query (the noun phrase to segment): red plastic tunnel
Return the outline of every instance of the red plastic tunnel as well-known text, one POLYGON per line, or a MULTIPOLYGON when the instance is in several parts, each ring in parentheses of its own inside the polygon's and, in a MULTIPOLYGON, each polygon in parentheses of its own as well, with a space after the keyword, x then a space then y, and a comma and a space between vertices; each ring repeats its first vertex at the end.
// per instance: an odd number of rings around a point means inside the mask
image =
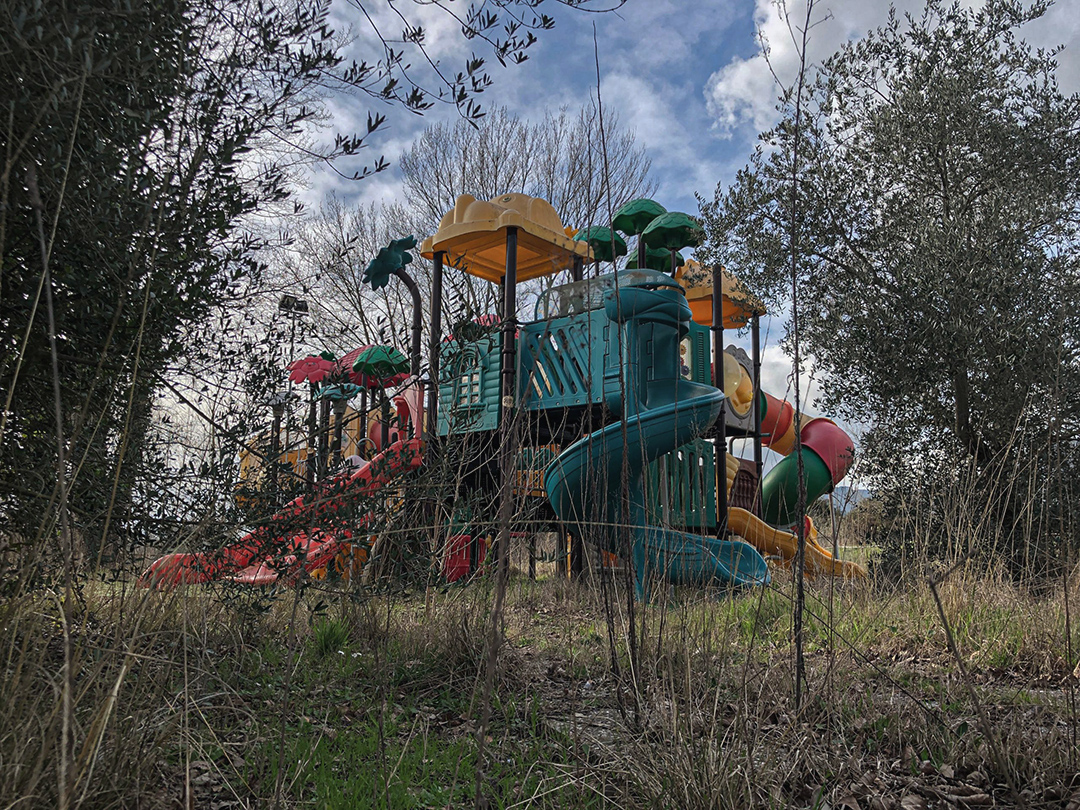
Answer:
POLYGON ((761 392, 764 402, 763 415, 761 421, 761 432, 766 435, 762 442, 767 446, 786 435, 794 419, 794 408, 789 402, 780 400, 765 392, 761 392))
POLYGON ((830 473, 833 485, 837 485, 846 475, 854 460, 854 444, 848 434, 831 420, 826 418, 815 418, 802 425, 801 436, 802 445, 814 451, 824 462, 830 473))

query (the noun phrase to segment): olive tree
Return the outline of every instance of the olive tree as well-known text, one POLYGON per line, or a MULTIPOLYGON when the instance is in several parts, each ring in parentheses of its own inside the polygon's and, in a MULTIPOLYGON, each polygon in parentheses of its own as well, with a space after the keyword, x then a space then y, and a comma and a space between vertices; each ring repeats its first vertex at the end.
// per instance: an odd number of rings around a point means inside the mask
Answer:
MULTIPOLYGON (((1075 304, 1080 287, 1075 243, 1080 187, 1080 100, 1057 89, 1054 53, 1033 49, 1019 37, 1023 26, 1045 13, 1047 3, 989 2, 978 8, 930 0, 919 16, 891 14, 886 25, 844 46, 823 63, 803 102, 809 113, 797 129, 790 113, 762 138, 748 165, 701 207, 709 237, 706 256, 735 268, 756 290, 782 305, 792 282, 788 239, 797 238, 800 340, 816 362, 826 407, 870 426, 861 451, 867 471, 896 484, 900 470, 954 471, 969 464, 975 486, 1005 502, 999 517, 1007 523, 1018 520, 1018 498, 1002 496, 997 473, 1054 442, 1067 456, 1080 434, 1075 405, 1080 392, 1080 322, 1075 304), (791 222, 791 163, 796 144, 800 156, 798 220, 791 222)), ((1041 502, 1061 502, 1046 490, 1041 502)))

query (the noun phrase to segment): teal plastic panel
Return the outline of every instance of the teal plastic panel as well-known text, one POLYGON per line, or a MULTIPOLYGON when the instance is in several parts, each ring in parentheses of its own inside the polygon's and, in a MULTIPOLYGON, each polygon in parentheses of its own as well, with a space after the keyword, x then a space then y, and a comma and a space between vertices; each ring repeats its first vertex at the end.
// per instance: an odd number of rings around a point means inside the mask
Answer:
POLYGON ((438 423, 438 433, 443 436, 460 433, 495 430, 498 425, 500 390, 500 356, 497 336, 489 336, 473 343, 459 344, 456 340, 445 343, 441 350, 438 423))
POLYGON ((522 326, 519 339, 518 391, 519 401, 527 410, 543 410, 602 402, 604 371, 609 345, 616 327, 606 317, 602 309, 568 317, 555 318, 522 326))
MULTIPOLYGON (((672 527, 703 530, 716 528, 715 448, 712 443, 701 439, 697 439, 676 449, 664 457, 667 467, 667 500, 669 508, 669 522, 672 527)), ((663 465, 659 459, 646 466, 644 475, 649 522, 660 524, 664 515, 662 496, 664 492, 661 482, 661 470, 663 465)))
POLYGON ((686 350, 682 355, 682 374, 693 381, 712 385, 710 330, 692 321, 689 325, 688 333, 681 343, 686 350))

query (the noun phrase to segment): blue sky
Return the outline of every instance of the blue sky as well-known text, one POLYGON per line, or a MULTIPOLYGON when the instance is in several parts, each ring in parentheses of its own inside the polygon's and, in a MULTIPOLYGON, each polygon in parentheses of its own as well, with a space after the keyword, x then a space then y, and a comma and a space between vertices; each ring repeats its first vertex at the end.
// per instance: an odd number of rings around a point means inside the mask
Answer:
MULTIPOLYGON (((598 43, 603 105, 631 129, 652 160, 652 175, 659 185, 655 198, 669 209, 697 213, 695 192, 709 198, 719 182, 727 185, 752 152, 757 133, 774 123, 776 87, 773 71, 785 82, 794 76, 798 60, 790 35, 772 0, 629 0, 620 10, 605 14, 580 13, 549 1, 542 8, 556 17, 555 30, 542 32, 526 63, 504 69, 492 64, 493 87, 479 97, 484 106, 503 105, 527 120, 566 105, 575 110, 597 89, 593 25, 598 43), (772 70, 762 55, 759 33, 768 41, 772 70)), ((886 22, 889 4, 878 0, 831 0, 816 7, 809 48, 810 61, 822 60, 844 42, 886 22)), ((1067 0, 1053 6, 1047 16, 1024 30, 1024 39, 1042 47, 1065 46, 1059 57, 1059 82, 1066 93, 1080 90, 1080 2, 1067 0)), ((395 168, 359 183, 349 183, 323 170, 313 175, 305 200, 316 205, 329 191, 355 203, 395 200, 400 191, 395 168)), ((403 12, 416 15, 428 26, 431 55, 456 71, 470 49, 460 36, 459 26, 436 7, 397 2, 403 12)), ((382 153, 392 163, 426 125, 455 116, 453 108, 442 105, 421 118, 389 107, 387 127, 375 136, 367 161, 382 153)), ((341 0, 333 12, 337 28, 355 25, 355 53, 370 60, 372 40, 356 7, 341 0)), ((334 99, 333 126, 338 129, 361 128, 372 103, 365 98, 334 99)), ((767 352, 763 380, 766 389, 782 395, 787 388, 791 360, 775 350, 767 352)), ((390 32, 400 31, 401 23, 390 16, 389 5, 381 2, 364 6, 390 32)), ((805 0, 789 0, 788 8, 794 21, 805 18, 805 0)), ((778 339, 783 325, 776 319, 764 329, 770 345, 778 339)), ((917 0, 896 0, 898 10, 918 12, 923 4, 917 0)), ((459 10, 466 4, 460 1, 449 5, 459 10)))
MULTIPOLYGON (((565 105, 576 110, 597 90, 593 29, 595 24, 600 59, 602 100, 607 111, 617 113, 622 124, 633 132, 652 160, 652 173, 661 186, 656 196, 668 209, 696 212, 695 192, 706 194, 744 162, 756 133, 751 118, 732 127, 719 126, 704 92, 711 76, 734 57, 751 58, 756 52, 753 4, 724 0, 698 3, 631 0, 619 10, 604 14, 581 13, 550 2, 556 29, 539 33, 539 41, 528 50, 528 61, 504 69, 491 62, 494 86, 477 98, 486 107, 503 105, 524 119, 538 118, 565 105)), ((441 104, 421 118, 388 107, 389 122, 373 141, 370 156, 383 153, 392 163, 426 125, 455 117, 453 108, 441 104)), ((392 200, 398 196, 397 171, 392 170, 354 185, 324 172, 315 175, 306 200, 315 204, 328 191, 363 202, 392 200)), ((434 54, 455 70, 467 50, 454 26, 435 11, 420 15, 429 21, 434 54)), ((368 98, 335 99, 334 116, 337 127, 361 123, 370 107, 368 98)), ((354 22, 358 54, 369 40, 356 22, 354 7, 342 3, 337 10, 339 27, 354 22)))
MULTIPOLYGON (((525 64, 502 68, 489 59, 494 86, 478 97, 484 106, 502 105, 528 120, 567 105, 574 110, 597 90, 593 30, 595 24, 599 54, 602 100, 647 150, 659 189, 655 197, 669 209, 696 212, 695 192, 710 196, 718 183, 728 183, 752 151, 756 134, 774 123, 776 84, 760 49, 759 32, 767 39, 773 69, 786 82, 794 75, 797 55, 773 0, 628 0, 622 8, 607 14, 582 13, 549 1, 541 7, 557 19, 554 30, 540 32, 525 64)), ((889 4, 880 0, 831 0, 816 6, 809 48, 811 60, 820 60, 848 41, 885 22, 889 4)), ((1043 19, 1025 30, 1025 39, 1042 46, 1064 45, 1059 76, 1063 89, 1075 92, 1080 84, 1080 2, 1058 2, 1043 19)), ((430 53, 446 67, 457 70, 472 47, 461 38, 458 23, 435 6, 418 6, 398 0, 395 6, 427 27, 430 53)), ((421 117, 387 106, 388 124, 375 135, 366 160, 383 153, 392 163, 426 125, 456 116, 451 106, 441 104, 421 117)), ((315 172, 305 199, 316 204, 331 190, 343 198, 360 202, 394 200, 398 194, 396 167, 359 183, 346 182, 324 169, 315 172)), ((339 0, 332 15, 339 31, 352 27, 356 40, 351 51, 358 58, 372 59, 372 36, 355 5, 339 0)), ((379 109, 366 97, 334 99, 332 126, 338 130, 361 129, 369 111, 379 109)), ((401 21, 391 15, 384 1, 364 6, 387 34, 400 32, 401 21)), ((789 0, 791 19, 801 20, 805 14, 805 0, 789 0)), ((919 0, 898 0, 895 4, 900 11, 918 11, 919 0)), ((449 0, 448 5, 459 13, 466 4, 461 0, 449 0)))

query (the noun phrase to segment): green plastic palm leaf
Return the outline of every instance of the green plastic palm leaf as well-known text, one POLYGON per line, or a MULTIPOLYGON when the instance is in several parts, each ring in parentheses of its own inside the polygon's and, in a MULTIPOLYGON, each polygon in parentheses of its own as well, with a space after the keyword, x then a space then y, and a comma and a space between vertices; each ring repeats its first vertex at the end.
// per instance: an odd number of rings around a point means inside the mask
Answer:
POLYGON ((654 218, 640 234, 650 249, 678 250, 688 247, 696 247, 704 241, 705 235, 703 228, 690 216, 681 212, 666 212, 654 218))
POLYGON ((617 257, 626 255, 628 251, 627 243, 610 228, 603 226, 595 226, 578 231, 574 237, 575 241, 583 241, 587 243, 592 251, 595 261, 611 262, 617 257))
POLYGON ((641 234, 656 217, 666 213, 666 208, 651 199, 639 198, 626 203, 619 208, 613 219, 613 226, 624 233, 636 235, 641 234))
POLYGON ((415 236, 411 235, 402 239, 392 240, 388 246, 380 249, 375 259, 371 261, 365 270, 362 278, 362 282, 371 284, 373 289, 378 289, 387 285, 391 276, 397 271, 403 270, 405 265, 411 263, 414 257, 406 251, 415 247, 417 243, 415 236))

